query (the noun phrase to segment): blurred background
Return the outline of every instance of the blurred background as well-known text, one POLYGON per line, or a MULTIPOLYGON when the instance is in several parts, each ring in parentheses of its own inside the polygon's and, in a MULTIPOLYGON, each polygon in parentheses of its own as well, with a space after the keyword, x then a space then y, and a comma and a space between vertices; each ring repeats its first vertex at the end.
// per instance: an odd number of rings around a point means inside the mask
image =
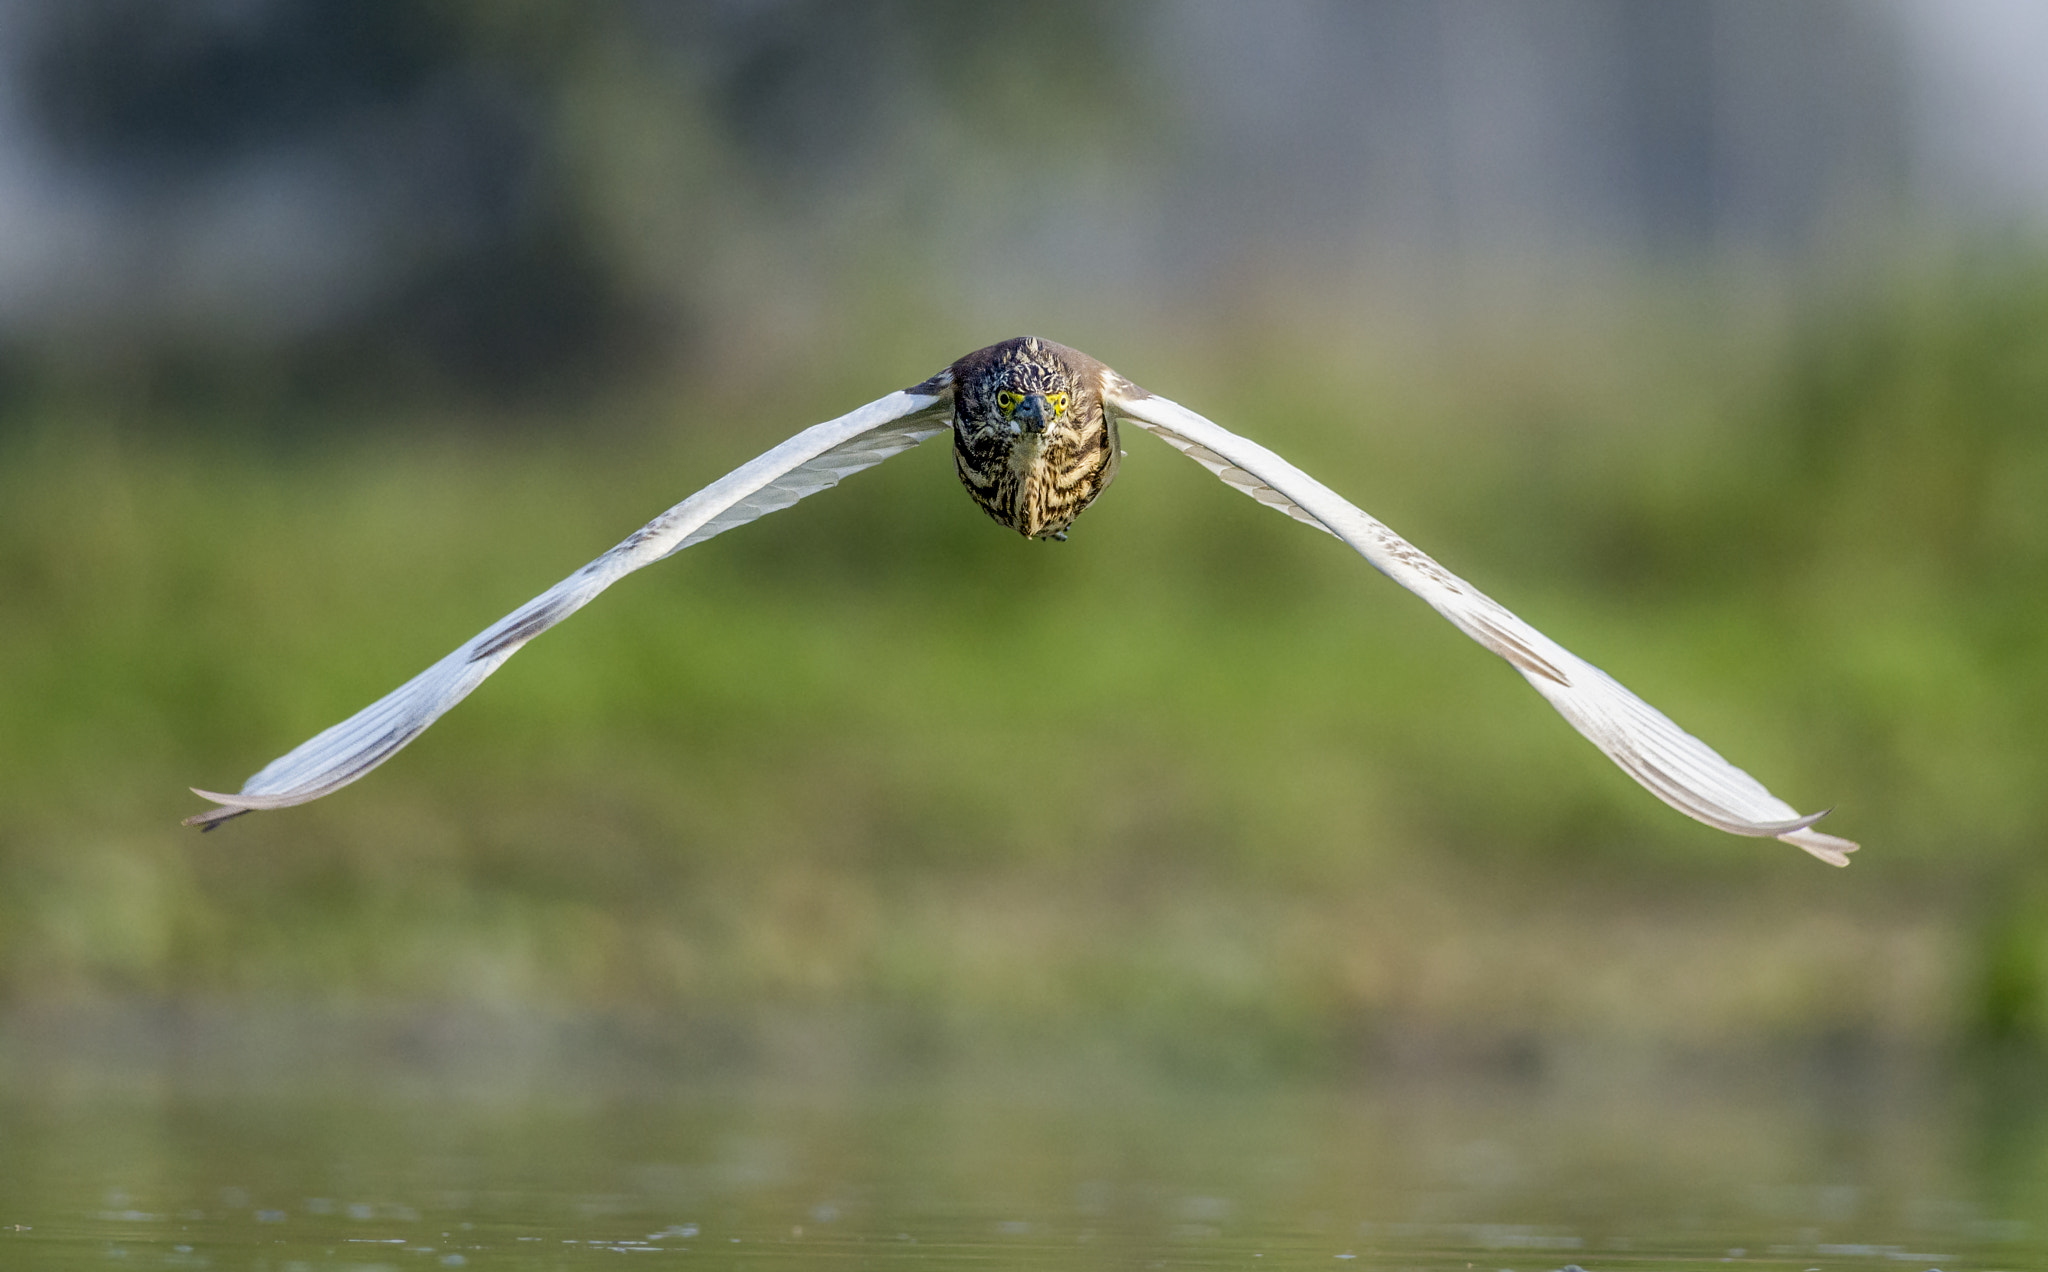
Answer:
POLYGON ((1044 3, 548 0, 10 0, 0 7, 0 1063, 16 1074, 106 1064, 252 1065, 359 1051, 543 1068, 564 1056, 848 1070, 1050 1047, 1209 1078, 1282 1073, 1348 1082, 1450 1068, 1533 1082, 1710 1072, 1885 1091, 1966 1068, 2033 1075, 2048 1023, 2048 123, 2048 10, 2017 0, 1541 0, 1044 3), (1687 822, 1627 781, 1503 667, 1340 547, 1234 494, 1148 437, 1068 544, 1022 543, 969 505, 938 442, 628 581, 521 657, 374 778, 322 802, 196 835, 176 822, 293 744, 359 708, 700 485, 802 428, 1024 331, 1068 342, 1292 458, 1641 694, 1866 850, 1848 872, 1687 822))

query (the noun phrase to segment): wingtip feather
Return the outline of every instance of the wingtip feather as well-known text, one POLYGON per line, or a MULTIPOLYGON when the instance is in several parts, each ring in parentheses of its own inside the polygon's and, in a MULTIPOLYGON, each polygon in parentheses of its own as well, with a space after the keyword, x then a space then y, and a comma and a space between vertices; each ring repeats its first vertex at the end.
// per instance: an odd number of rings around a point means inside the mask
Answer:
POLYGON ((250 812, 286 807, 301 803, 312 797, 308 795, 266 796, 237 793, 233 794, 214 792, 198 788, 189 788, 193 793, 223 806, 182 819, 182 824, 208 831, 226 821, 250 812))
POLYGON ((1860 843, 1810 829, 1811 824, 1834 811, 1829 808, 1801 818, 1799 827, 1784 833, 1779 833, 1775 837, 1792 844, 1830 865, 1845 867, 1850 864, 1849 855, 1859 850, 1860 843))
POLYGON ((250 808, 233 804, 233 797, 205 791, 198 788, 191 788, 194 793, 223 805, 183 819, 181 824, 197 828, 203 831, 210 831, 226 821, 254 810, 250 808))

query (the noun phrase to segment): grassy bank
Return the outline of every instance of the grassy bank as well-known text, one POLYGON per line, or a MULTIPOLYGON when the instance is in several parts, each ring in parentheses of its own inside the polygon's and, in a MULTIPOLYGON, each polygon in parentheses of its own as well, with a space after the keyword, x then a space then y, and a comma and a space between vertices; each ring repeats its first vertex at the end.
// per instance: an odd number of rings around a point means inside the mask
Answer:
POLYGON ((1955 276, 1824 314, 1748 351, 1702 344, 1681 324, 1375 363, 1333 337, 1109 355, 1127 372, 1276 447, 1690 727, 1868 850, 1850 872, 1830 872, 1782 845, 1726 838, 1673 815, 1608 766, 1511 673, 1334 543, 1236 496, 1150 438, 1134 435, 1118 486, 1063 545, 1027 544, 987 523, 956 488, 938 443, 634 578, 530 649, 384 770, 334 799, 192 835, 185 785, 224 786, 373 698, 689 491, 807 423, 928 372, 789 384, 769 403, 686 395, 611 428, 583 419, 506 434, 474 421, 386 421, 321 442, 54 407, 10 417, 0 446, 0 996, 17 1006, 144 996, 724 1011, 770 1004, 876 1007, 943 1029, 1119 1028, 1228 1063, 1334 1063, 1419 1038, 1503 1053, 1586 1040, 1664 1049, 1847 1036, 1933 1049, 2048 1030, 2048 869, 2048 322, 2048 273, 1988 283, 1955 276))

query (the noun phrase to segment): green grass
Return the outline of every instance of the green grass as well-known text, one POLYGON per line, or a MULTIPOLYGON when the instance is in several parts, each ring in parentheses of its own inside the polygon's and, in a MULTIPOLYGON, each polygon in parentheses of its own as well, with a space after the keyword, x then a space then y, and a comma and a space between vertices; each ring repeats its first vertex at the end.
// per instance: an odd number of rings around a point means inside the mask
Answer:
POLYGON ((378 695, 735 462, 889 385, 834 377, 743 408, 699 395, 609 432, 582 421, 500 435, 423 419, 286 448, 256 436, 52 409, 0 434, 0 990, 7 1002, 174 995, 742 1011, 761 1004, 866 1004, 981 1029, 1112 1028, 1241 1063, 1327 1063, 1400 1033, 1479 1041, 1578 1035, 1673 1046, 1842 1032, 1926 1046, 2048 1028, 2048 952, 2012 898, 2040 895, 2048 773, 2048 272, 1991 285, 1956 276, 1803 322, 1765 350, 1704 355, 1684 328, 1370 366, 1327 341, 1123 368, 1289 455, 1805 806, 1839 805, 1828 826, 1869 846, 1841 875, 1781 845, 1723 837, 1665 810, 1581 741, 1515 676, 1334 542, 1246 501, 1148 437, 1132 435, 1119 484, 1064 545, 1028 544, 988 523, 955 487, 939 443, 635 577, 532 647, 386 768, 330 800, 196 835, 177 826, 194 784, 222 788, 378 695))

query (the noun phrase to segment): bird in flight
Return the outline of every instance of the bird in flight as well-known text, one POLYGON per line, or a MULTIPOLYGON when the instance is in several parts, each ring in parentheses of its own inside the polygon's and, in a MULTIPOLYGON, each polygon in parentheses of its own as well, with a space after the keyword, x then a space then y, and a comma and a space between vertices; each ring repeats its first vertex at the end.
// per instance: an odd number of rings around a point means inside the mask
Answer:
POLYGON ((1681 812, 1728 833, 1782 839, 1833 865, 1846 865, 1856 843, 1811 829, 1822 813, 1802 814, 1603 672, 1569 652, 1339 495, 1265 448, 1134 384, 1089 355, 1036 337, 1019 337, 970 353, 932 377, 795 436, 675 505, 584 567, 481 632, 399 688, 267 765, 233 794, 194 790, 220 806, 185 820, 206 830, 248 812, 289 807, 332 793, 383 763, 480 684, 523 645, 577 610, 628 573, 800 500, 950 428, 955 468, 968 493, 992 518, 1029 538, 1059 539, 1114 477, 1121 457, 1118 426, 1126 422, 1151 432, 1242 492, 1344 542, 1474 640, 1511 664, 1568 722, 1650 792, 1681 812))

